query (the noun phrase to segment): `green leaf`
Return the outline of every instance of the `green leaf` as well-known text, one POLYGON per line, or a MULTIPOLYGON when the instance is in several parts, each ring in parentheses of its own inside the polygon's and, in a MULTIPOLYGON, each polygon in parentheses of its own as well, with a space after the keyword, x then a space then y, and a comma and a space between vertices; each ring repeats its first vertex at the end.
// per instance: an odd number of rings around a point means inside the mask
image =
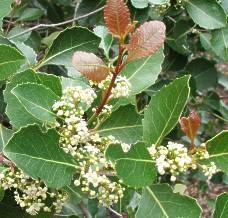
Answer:
POLYGON ((135 107, 131 105, 127 105, 129 106, 120 107, 117 111, 113 112, 111 116, 100 126, 97 132, 102 136, 108 136, 112 135, 113 136, 118 140, 125 143, 132 144, 138 141, 142 141, 142 116, 136 113, 135 108, 135 107))
POLYGON ((145 90, 149 87, 154 84, 158 77, 161 71, 161 65, 164 59, 163 49, 161 49, 153 55, 146 58, 141 59, 134 61, 132 61, 126 65, 121 73, 121 75, 126 76, 131 84, 132 86, 130 95, 133 96, 140 93, 145 90))
POLYGON ((36 73, 35 71, 31 70, 27 70, 23 72, 13 76, 11 81, 8 83, 4 92, 4 99, 7 104, 6 111, 6 113, 10 120, 10 122, 14 128, 19 128, 26 125, 36 123, 40 124, 42 122, 39 120, 27 111, 26 109, 20 102, 16 97, 16 96, 11 93, 11 90, 20 84, 29 82, 33 83, 42 84, 52 90, 56 95, 61 96, 62 92, 61 83, 59 78, 53 75, 49 75, 44 73, 36 73))
POLYGON ((186 72, 192 75, 192 76, 195 80, 197 90, 202 91, 212 87, 216 87, 218 83, 217 72, 214 62, 209 61, 203 58, 197 58, 190 62, 186 67, 186 72))
POLYGON ((68 194, 70 202, 74 204, 78 204, 82 201, 83 195, 82 191, 81 191, 80 187, 75 187, 73 184, 72 186, 68 185, 69 186, 64 187, 64 192, 65 190, 68 194))
POLYGON ((99 47, 103 49, 106 57, 109 58, 109 53, 113 40, 112 34, 109 32, 107 27, 103 26, 96 26, 96 28, 94 28, 94 32, 97 36, 101 38, 101 42, 99 46, 99 47))
POLYGON ((29 21, 38 20, 44 13, 42 12, 44 11, 38 8, 25 8, 25 9, 20 16, 19 15, 18 21, 29 21))
POLYGON ((189 82, 190 76, 185 76, 175 80, 169 85, 164 87, 153 96, 152 97, 144 116, 143 125, 143 137, 147 144, 154 144, 158 145, 167 134, 174 128, 177 123, 186 104, 188 99, 190 90, 189 86, 189 82))
POLYGON ((56 188, 60 188, 67 185, 71 183, 72 176, 76 169, 74 168, 76 167, 74 159, 69 155, 64 152, 59 146, 59 135, 54 129, 50 129, 46 132, 42 132, 38 125, 31 125, 20 129, 20 130, 13 135, 13 136, 3 150, 6 157, 13 161, 17 166, 34 179, 41 178, 45 183, 49 187, 56 188))
POLYGON ((216 206, 213 216, 213 218, 227 218, 228 216, 228 193, 223 193, 217 197, 216 202, 216 206))
POLYGON ((212 45, 212 49, 216 54, 217 55, 222 59, 228 61, 228 25, 224 28, 222 28, 218 30, 214 30, 212 33, 211 43, 212 45))
POLYGON ((171 1, 168 0, 149 0, 149 3, 154 4, 158 4, 156 5, 163 4, 171 1))
POLYGON ((18 71, 23 64, 25 64, 26 61, 23 55, 18 51, 14 48, 7 45, 0 45, 0 81, 3 80, 7 79, 18 71))
POLYGON ((73 87, 80 86, 84 88, 85 88, 85 89, 90 87, 89 84, 85 83, 89 80, 85 80, 85 78, 83 77, 73 78, 69 78, 63 77, 62 80, 62 88, 63 90, 67 88, 68 87, 73 87))
POLYGON ((213 0, 190 0, 186 2, 186 8, 188 13, 194 21, 197 24, 201 27, 207 29, 214 29, 221 28, 226 26, 226 15, 222 7, 217 1, 213 0))
POLYGON ((121 70, 121 75, 126 76, 131 84, 131 89, 130 96, 125 98, 121 98, 115 101, 111 101, 111 102, 113 106, 113 110, 115 110, 122 105, 126 105, 133 102, 134 105, 135 99, 135 95, 140 93, 148 88, 155 83, 161 71, 161 65, 164 59, 163 49, 161 49, 153 55, 148 57, 133 61, 129 62, 124 68, 122 72, 121 70))
POLYGON ((188 39, 188 34, 190 33, 193 26, 192 22, 190 22, 185 20, 181 20, 177 22, 176 22, 171 34, 170 35, 167 39, 168 45, 175 51, 183 55, 188 55, 190 52, 189 44, 188 39))
POLYGON ((0 29, 2 26, 2 21, 4 17, 10 13, 11 9, 11 4, 15 1, 13 0, 1 0, 0 3, 0 29))
POLYGON ((222 6, 226 12, 227 15, 228 13, 228 1, 226 0, 222 0, 221 3, 222 6))
POLYGON ((142 9, 140 8, 146 8, 147 7, 149 2, 147 1, 149 0, 131 0, 132 5, 136 8, 142 9))
POLYGON ((2 150, 7 143, 10 138, 12 135, 12 130, 8 129, 0 124, 0 152, 1 154, 2 150))
POLYGON ((100 42, 100 38, 86 28, 80 27, 74 27, 72 28, 68 28, 61 32, 59 34, 55 39, 49 49, 42 64, 43 65, 50 65, 48 64, 61 65, 72 66, 71 61, 72 63, 72 57, 74 52, 77 51, 96 52, 99 46, 100 42))
POLYGON ((44 123, 46 123, 51 124, 55 122, 56 115, 52 112, 52 107, 54 104, 59 98, 52 90, 43 85, 34 83, 24 83, 26 84, 21 84, 12 89, 11 92, 18 100, 21 104, 26 110, 29 113, 37 119, 44 123))
POLYGON ((28 61, 28 65, 35 65, 37 61, 36 62, 37 55, 33 49, 24 43, 22 42, 17 41, 14 43, 16 46, 27 59, 28 61))
POLYGON ((211 162, 211 161, 215 162, 216 166, 220 169, 225 172, 228 172, 228 130, 224 131, 223 131, 214 137, 210 140, 206 142, 207 147, 207 151, 209 152, 210 157, 209 159, 204 161, 205 162, 211 162))
POLYGON ((212 50, 211 39, 212 35, 209 33, 200 33, 200 41, 203 47, 206 51, 210 51, 212 50))
POLYGON ((136 218, 149 218, 153 217, 166 218, 175 218, 179 217, 194 218, 200 218, 202 212, 196 200, 192 198, 187 196, 183 196, 177 193, 173 193, 172 189, 169 185, 165 184, 161 184, 157 185, 153 185, 144 189, 142 194, 142 198, 140 202, 138 210, 136 214, 136 218))
POLYGON ((106 158, 107 158, 115 163, 115 167, 118 177, 123 180, 124 183, 129 186, 137 188, 144 187, 152 184, 156 176, 156 170, 155 163, 152 159, 147 149, 143 143, 139 143, 132 146, 130 150, 130 151, 126 153, 122 150, 121 145, 116 144, 112 145, 109 146, 106 150, 105 154, 106 158))

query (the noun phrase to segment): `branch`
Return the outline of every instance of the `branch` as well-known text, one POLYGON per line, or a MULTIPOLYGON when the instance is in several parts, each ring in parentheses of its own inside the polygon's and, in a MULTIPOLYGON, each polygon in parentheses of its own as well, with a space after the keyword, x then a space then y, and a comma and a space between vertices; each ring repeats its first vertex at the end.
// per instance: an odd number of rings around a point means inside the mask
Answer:
MULTIPOLYGON (((82 0, 76 0, 76 4, 74 12, 74 18, 73 18, 74 20, 77 16, 77 13, 82 0)), ((76 23, 75 19, 72 23, 72 25, 75 25, 76 23)))
POLYGON ((114 214, 114 215, 118 217, 123 218, 122 214, 121 214, 114 210, 110 207, 108 207, 109 211, 114 214))
POLYGON ((92 218, 92 216, 88 210, 83 202, 82 201, 79 205, 79 206, 85 217, 86 218, 92 218))
POLYGON ((81 19, 88 17, 97 13, 103 10, 105 8, 103 7, 100 8, 96 10, 81 16, 77 17, 74 18, 66 21, 54 24, 40 24, 38 25, 21 32, 17 34, 10 37, 8 38, 11 39, 12 39, 20 36, 30 32, 37 29, 42 28, 51 28, 60 26, 68 24, 81 19))

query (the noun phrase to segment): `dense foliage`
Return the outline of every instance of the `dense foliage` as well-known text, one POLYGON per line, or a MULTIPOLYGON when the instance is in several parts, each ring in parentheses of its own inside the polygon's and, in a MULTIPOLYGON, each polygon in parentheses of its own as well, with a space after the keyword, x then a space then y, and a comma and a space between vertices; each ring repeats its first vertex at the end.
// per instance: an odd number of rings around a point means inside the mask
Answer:
POLYGON ((228 170, 228 131, 226 130, 228 118, 227 94, 228 84, 227 75, 222 70, 228 60, 228 25, 227 21, 228 5, 226 0, 84 0, 58 0, 54 1, 42 0, 0 0, 0 176, 0 218, 38 217, 42 218, 55 217, 90 217, 169 218, 184 217, 192 218, 209 217, 201 202, 193 198, 187 186, 194 181, 200 181, 199 192, 203 193, 214 183, 219 183, 224 187, 215 200, 207 203, 206 208, 211 207, 214 218, 228 218, 228 194, 226 190, 228 170))

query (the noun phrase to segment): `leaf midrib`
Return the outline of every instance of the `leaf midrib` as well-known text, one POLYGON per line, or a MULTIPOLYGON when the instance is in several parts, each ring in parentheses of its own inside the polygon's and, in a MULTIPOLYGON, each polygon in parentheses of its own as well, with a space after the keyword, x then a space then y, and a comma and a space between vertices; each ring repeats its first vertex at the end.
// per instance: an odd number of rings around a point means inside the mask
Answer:
POLYGON ((73 46, 67 49, 63 50, 62 51, 55 54, 46 59, 42 64, 43 65, 44 65, 51 60, 60 55, 73 49, 78 47, 83 46, 87 44, 94 42, 92 41, 96 41, 96 40, 92 40, 84 43, 78 44, 80 45, 73 46))
POLYGON ((148 192, 149 192, 156 202, 163 213, 166 217, 166 218, 170 218, 169 217, 162 205, 159 200, 153 192, 148 186, 147 188, 146 188, 148 192))
POLYGON ((135 125, 131 126, 127 126, 115 127, 109 128, 98 130, 98 132, 103 132, 115 130, 125 129, 138 127, 142 127, 142 125, 135 125))
POLYGON ((29 157, 29 159, 40 160, 44 161, 45 162, 49 162, 55 164, 64 165, 70 167, 76 168, 76 165, 65 162, 56 161, 51 159, 52 160, 41 158, 42 157, 37 157, 25 154, 14 152, 8 152, 6 151, 7 156, 10 156, 10 154, 22 156, 29 157))

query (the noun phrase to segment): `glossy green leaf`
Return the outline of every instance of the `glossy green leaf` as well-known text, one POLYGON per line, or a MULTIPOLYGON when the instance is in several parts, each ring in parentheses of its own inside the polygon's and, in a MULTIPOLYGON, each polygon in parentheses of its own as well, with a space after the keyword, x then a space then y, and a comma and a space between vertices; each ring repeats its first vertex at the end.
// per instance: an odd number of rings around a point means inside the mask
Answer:
POLYGON ((126 65, 121 73, 121 75, 126 76, 131 84, 132 88, 131 89, 131 93, 129 93, 133 96, 145 90, 149 87, 154 84, 158 77, 161 71, 161 65, 164 59, 163 49, 161 49, 153 55, 146 58, 141 59, 133 61, 132 61, 126 65))
POLYGON ((98 27, 94 28, 94 33, 101 38, 101 42, 99 46, 99 47, 103 49, 106 57, 109 58, 109 53, 113 40, 113 38, 110 32, 109 32, 107 27, 103 26, 96 26, 98 27))
POLYGON ((11 92, 18 100, 21 104, 26 110, 29 113, 37 119, 44 123, 46 123, 51 124, 55 122, 56 116, 52 111, 52 107, 54 104, 59 98, 52 90, 43 85, 34 83, 24 83, 26 84, 21 84, 12 89, 11 92))
POLYGON ((201 209, 196 200, 190 197, 184 196, 177 193, 173 193, 172 189, 169 185, 165 184, 160 184, 158 185, 153 185, 144 189, 142 195, 138 210, 136 214, 136 218, 153 218, 151 217, 172 218, 182 217, 191 218, 200 218, 202 213, 201 209))
POLYGON ((212 87, 216 87, 218 83, 217 72, 215 65, 215 63, 207 60, 203 58, 197 58, 190 62, 186 67, 185 71, 190 74, 191 74, 194 79, 196 84, 197 90, 201 91, 206 90, 212 87))
POLYGON ((223 8, 226 12, 227 15, 228 13, 228 1, 226 0, 221 0, 221 4, 223 8))
POLYGON ((211 162, 211 161, 215 162, 216 166, 223 171, 228 173, 228 130, 224 131, 223 131, 214 137, 210 140, 206 142, 208 153, 209 151, 210 157, 207 161, 206 159, 205 162, 211 162))
POLYGON ((7 143, 10 138, 12 135, 12 130, 9 129, 5 127, 0 124, 0 154, 2 150, 7 143))
POLYGON ((200 40, 201 44, 206 51, 210 51, 212 50, 211 39, 212 35, 209 33, 200 33, 200 40))
POLYGON ((169 0, 149 0, 149 3, 158 5, 163 4, 169 2, 169 0))
POLYGON ((59 188, 70 184, 71 179, 76 167, 75 162, 72 157, 64 152, 59 146, 59 135, 54 129, 50 129, 46 132, 42 132, 38 125, 31 125, 20 129, 20 130, 13 135, 13 136, 5 147, 4 150, 4 154, 18 166, 21 169, 27 174, 33 178, 41 178, 45 182, 48 187, 59 188))
POLYGON ((55 39, 49 49, 46 56, 45 55, 45 59, 42 63, 42 65, 47 65, 51 64, 58 65, 72 66, 71 62, 72 62, 73 53, 76 51, 83 51, 95 53, 98 48, 100 43, 100 38, 86 28, 80 27, 72 27, 74 28, 69 28, 59 33, 59 34, 55 39))
POLYGON ((106 151, 105 156, 113 162, 115 163, 115 167, 117 174, 118 177, 123 180, 124 183, 129 186, 138 188, 147 186, 152 184, 156 176, 156 170, 155 163, 152 159, 147 149, 143 143, 137 143, 139 144, 132 145, 131 149, 126 153, 122 150, 121 145, 115 144, 109 146, 106 151))
POLYGON ((188 34, 190 33, 193 26, 192 22, 184 20, 178 20, 180 21, 176 22, 174 27, 171 33, 167 39, 166 41, 171 48, 180 54, 185 55, 191 54, 190 53, 190 48, 188 40, 188 34))
POLYGON ((214 30, 212 33, 211 43, 212 45, 212 49, 216 54, 217 55, 222 59, 228 61, 228 25, 224 28, 222 28, 218 30, 214 30))
POLYGON ((3 80, 7 79, 12 76, 12 75, 17 73, 21 66, 26 63, 25 57, 17 50, 14 48, 7 45, 0 45, 0 81, 3 80))
POLYGON ((11 81, 7 84, 4 94, 4 99, 7 104, 6 111, 7 116, 10 118, 10 122, 14 128, 18 128, 30 124, 37 123, 41 123, 41 121, 39 120, 26 110, 26 109, 20 102, 17 98, 16 96, 11 93, 11 90, 17 86, 17 85, 30 82, 33 83, 42 84, 52 90, 52 92, 59 96, 63 95, 62 94, 61 82, 59 78, 53 75, 49 75, 44 73, 36 73, 36 72, 32 70, 28 70, 18 74, 17 74, 13 76, 11 81))
POLYGON ((18 21, 33 21, 38 19, 44 14, 43 10, 42 10, 38 8, 25 8, 25 9, 21 14, 18 19, 18 21))
POLYGON ((147 1, 149 0, 131 0, 132 5, 136 8, 143 9, 141 8, 146 8, 147 7, 149 2, 147 1))
POLYGON ((226 15, 222 7, 217 1, 213 0, 190 0, 186 2, 186 8, 188 13, 194 21, 197 24, 201 27, 205 28, 206 29, 214 29, 221 28, 226 26, 226 15))
POLYGON ((107 136, 111 135, 115 137, 118 140, 125 143, 131 144, 142 140, 142 116, 136 113, 135 107, 131 105, 127 105, 129 106, 120 107, 117 111, 113 112, 111 116, 99 127, 98 132, 101 136, 107 136))
POLYGON ((14 43, 16 46, 27 59, 28 60, 28 64, 29 66, 31 65, 35 65, 37 61, 36 62, 37 56, 37 55, 35 51, 30 47, 24 43, 22 42, 17 41, 14 43))
POLYGON ((15 1, 13 0, 1 0, 0 3, 0 29, 2 26, 2 21, 4 17, 10 13, 11 9, 11 4, 15 1))
POLYGON ((227 218, 228 216, 228 193, 224 193, 220 195, 219 195, 216 200, 216 205, 215 210, 213 216, 213 218, 227 218))
POLYGON ((167 134, 174 128, 177 123, 186 104, 188 99, 190 90, 189 86, 189 82, 190 76, 185 76, 175 80, 169 85, 164 87, 153 96, 152 97, 150 102, 144 114, 143 127, 143 138, 147 144, 154 144, 158 145, 167 134))

